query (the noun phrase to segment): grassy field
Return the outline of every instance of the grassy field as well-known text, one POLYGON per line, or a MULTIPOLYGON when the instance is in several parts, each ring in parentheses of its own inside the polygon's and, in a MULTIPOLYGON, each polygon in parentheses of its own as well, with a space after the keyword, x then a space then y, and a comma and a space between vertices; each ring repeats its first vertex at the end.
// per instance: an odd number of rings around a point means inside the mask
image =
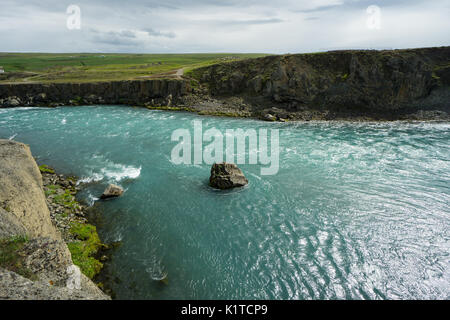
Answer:
POLYGON ((107 54, 81 53, 59 54, 37 53, 0 53, 0 64, 6 72, 0 74, 0 83, 23 82, 29 83, 38 82, 82 82, 139 79, 152 78, 178 78, 177 70, 182 69, 186 72, 195 68, 216 63, 265 56, 265 54, 236 54, 232 53, 212 54, 107 54))

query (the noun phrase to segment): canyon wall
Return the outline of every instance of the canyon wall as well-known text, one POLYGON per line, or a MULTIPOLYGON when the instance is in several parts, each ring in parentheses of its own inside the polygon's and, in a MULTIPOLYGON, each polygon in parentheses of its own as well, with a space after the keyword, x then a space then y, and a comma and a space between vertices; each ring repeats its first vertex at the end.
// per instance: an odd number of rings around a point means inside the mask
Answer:
POLYGON ((432 110, 445 113, 450 112, 450 47, 378 51, 372 50, 344 51, 276 56, 219 64, 195 70, 192 75, 200 84, 206 86, 213 97, 223 97, 237 96, 242 97, 247 104, 251 105, 254 113, 260 110, 274 108, 293 114, 309 110, 315 110, 319 112, 343 116, 362 115, 374 115, 393 118, 420 110, 427 111, 432 110))
POLYGON ((325 120, 340 119, 384 120, 412 119, 425 120, 450 120, 450 47, 399 50, 363 50, 333 51, 321 53, 270 56, 231 62, 225 62, 193 70, 182 79, 163 79, 86 83, 62 83, 42 84, 36 83, 0 84, 0 106, 6 107, 39 105, 124 104, 154 107, 176 107, 205 114, 244 116, 279 120, 283 119, 302 120, 321 119, 325 120))
POLYGON ((80 83, 34 83, 0 84, 0 106, 8 107, 23 105, 47 105, 52 103, 61 104, 141 104, 149 102, 153 99, 165 99, 170 96, 174 99, 187 93, 188 89, 187 82, 182 80, 158 79, 153 80, 137 80, 104 82, 80 83))

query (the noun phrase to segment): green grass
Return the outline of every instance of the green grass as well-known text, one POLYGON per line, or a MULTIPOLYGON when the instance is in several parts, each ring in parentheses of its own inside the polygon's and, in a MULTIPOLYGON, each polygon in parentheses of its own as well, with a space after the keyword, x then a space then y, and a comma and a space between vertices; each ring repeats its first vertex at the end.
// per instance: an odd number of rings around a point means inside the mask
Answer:
POLYGON ((28 269, 24 265, 24 257, 19 252, 28 241, 27 237, 20 236, 16 236, 8 239, 0 239, 0 267, 1 267, 14 272, 22 276, 31 280, 37 280, 37 277, 28 269))
POLYGON ((265 56, 265 54, 239 54, 229 53, 207 54, 104 54, 82 53, 59 54, 37 53, 0 53, 0 66, 4 67, 5 73, 0 76, 0 83, 5 82, 83 82, 140 79, 147 77, 166 78, 175 78, 174 72, 179 69, 184 68, 185 73, 196 68, 218 63, 265 56))
POLYGON ((50 185, 46 187, 45 194, 48 197, 50 195, 56 194, 58 189, 60 188, 56 185, 50 185))
MULTIPOLYGON (((98 274, 103 266, 101 262, 96 259, 95 256, 100 248, 104 246, 100 240, 95 226, 86 223, 72 222, 69 232, 73 235, 76 240, 72 242, 66 243, 71 253, 73 263, 81 268, 79 269, 87 276, 92 279, 97 274, 98 274)), ((60 213, 64 217, 68 216, 67 208, 69 210, 75 210, 79 207, 79 203, 76 200, 74 194, 77 192, 73 189, 64 189, 57 185, 49 185, 45 187, 45 195, 48 196, 52 195, 53 202, 62 205, 66 208, 66 212, 60 213)), ((75 180, 75 178, 67 178, 70 179, 75 180)))
POLYGON ((54 174, 56 172, 53 169, 44 164, 40 166, 39 165, 39 169, 41 173, 50 173, 54 174))
MULTIPOLYGON (((71 209, 75 209, 77 207, 78 203, 73 195, 74 191, 70 189, 66 189, 65 188, 64 193, 56 195, 53 199, 55 203, 59 204, 71 209)), ((54 190, 50 189, 50 193, 54 190)), ((55 192, 56 194, 56 189, 55 192)))
POLYGON ((78 240, 67 244, 72 256, 73 263, 79 267, 83 274, 92 279, 95 275, 99 273, 103 266, 103 264, 94 257, 103 245, 100 240, 95 226, 89 224, 77 223, 76 222, 72 224, 70 231, 78 240))

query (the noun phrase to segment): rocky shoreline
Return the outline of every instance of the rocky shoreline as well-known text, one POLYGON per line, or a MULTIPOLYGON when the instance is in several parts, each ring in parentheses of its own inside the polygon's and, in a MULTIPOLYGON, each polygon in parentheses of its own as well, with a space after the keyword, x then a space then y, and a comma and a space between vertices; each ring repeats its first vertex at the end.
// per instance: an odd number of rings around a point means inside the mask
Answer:
POLYGON ((0 140, 0 299, 62 300, 83 299, 95 300, 111 299, 91 280, 101 269, 101 263, 94 258, 103 246, 98 237, 95 227, 87 223, 85 208, 76 201, 74 196, 77 190, 75 178, 58 175, 50 168, 46 166, 38 167, 27 145, 9 140, 0 140))
MULTIPOLYGON (((100 240, 95 227, 91 222, 89 218, 89 207, 80 203, 76 200, 76 196, 82 187, 77 177, 73 176, 66 176, 55 172, 54 169, 42 164, 39 168, 42 174, 44 190, 48 207, 53 225, 60 231, 63 239, 68 245, 72 253, 72 258, 77 265, 78 256, 76 258, 77 251, 71 249, 71 244, 76 243, 84 239, 80 237, 78 232, 74 232, 74 224, 79 228, 87 228, 90 232, 94 234, 94 238, 100 240)), ((98 241, 98 247, 96 252, 89 253, 89 262, 99 267, 91 274, 89 268, 85 274, 90 278, 108 295, 115 296, 107 282, 109 278, 106 275, 102 274, 104 262, 109 260, 113 249, 121 245, 118 242, 107 244, 98 241)), ((82 272, 84 263, 82 262, 79 266, 82 272)))
POLYGON ((52 222, 57 229, 61 232, 63 239, 67 242, 75 240, 75 237, 69 232, 71 223, 76 222, 83 223, 87 223, 87 216, 86 207, 75 201, 76 194, 80 189, 77 185, 77 178, 71 176, 65 177, 64 175, 55 173, 53 169, 45 165, 41 165, 40 168, 43 180, 44 192, 46 196, 46 201, 49 209, 52 222))

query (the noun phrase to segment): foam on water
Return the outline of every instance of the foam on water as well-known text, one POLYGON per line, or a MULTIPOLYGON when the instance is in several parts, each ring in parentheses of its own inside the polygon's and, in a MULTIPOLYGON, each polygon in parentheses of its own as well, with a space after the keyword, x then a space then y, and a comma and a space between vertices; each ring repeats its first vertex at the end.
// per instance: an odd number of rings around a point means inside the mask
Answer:
POLYGON ((17 133, 14 134, 7 139, 9 140, 13 140, 17 135, 17 133))
POLYGON ((91 173, 89 176, 80 178, 77 182, 78 185, 85 184, 93 183, 102 181, 104 179, 104 175, 102 175, 98 173, 91 173))
POLYGON ((117 183, 127 179, 136 179, 140 176, 142 167, 141 166, 137 167, 130 165, 115 163, 107 159, 103 155, 94 154, 91 159, 95 160, 94 165, 90 166, 91 168, 89 175, 80 179, 78 183, 90 183, 104 181, 117 183))
POLYGON ((141 172, 141 167, 136 168, 136 167, 117 164, 113 164, 115 165, 110 166, 107 168, 102 168, 101 171, 105 178, 110 179, 117 181, 121 181, 124 179, 135 179, 139 177, 141 172))

